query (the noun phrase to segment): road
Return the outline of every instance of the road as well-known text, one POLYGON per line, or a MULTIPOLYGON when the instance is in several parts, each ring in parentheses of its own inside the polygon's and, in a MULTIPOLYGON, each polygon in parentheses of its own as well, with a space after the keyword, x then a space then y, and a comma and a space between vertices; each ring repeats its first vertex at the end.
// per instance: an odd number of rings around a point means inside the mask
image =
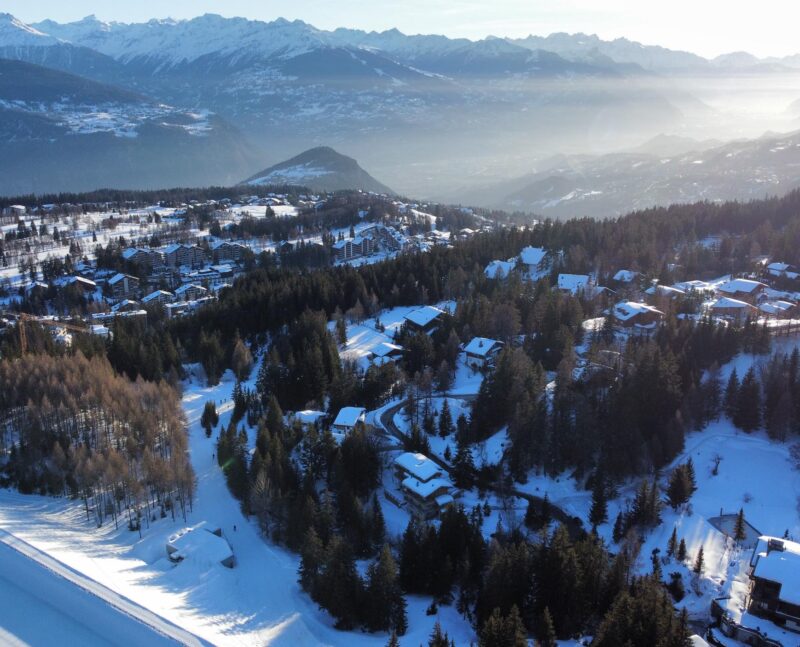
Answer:
MULTIPOLYGON (((401 402, 386 409, 381 415, 379 419, 380 424, 384 431, 404 444, 408 440, 408 436, 400 430, 394 422, 395 415, 404 407, 405 403, 401 402)), ((561 508, 548 501, 551 518, 560 522, 566 527, 573 538, 579 537, 584 531, 581 520, 568 514, 561 508)), ((484 483, 484 488, 502 497, 514 496, 532 503, 541 509, 544 499, 514 488, 509 488, 493 483, 484 483)), ((433 453, 429 458, 443 469, 452 477, 452 467, 433 453)), ((455 399, 469 402, 475 399, 475 395, 449 395, 447 399, 455 399)), ((479 478, 476 470, 474 481, 478 482, 479 478)))

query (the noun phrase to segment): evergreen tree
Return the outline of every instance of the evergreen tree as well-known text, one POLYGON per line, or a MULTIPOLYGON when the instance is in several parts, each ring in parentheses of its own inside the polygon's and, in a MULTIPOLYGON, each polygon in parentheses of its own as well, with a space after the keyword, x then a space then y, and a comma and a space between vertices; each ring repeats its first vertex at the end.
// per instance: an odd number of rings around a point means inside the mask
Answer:
POLYGON ((704 551, 702 545, 698 551, 693 567, 693 572, 697 574, 701 574, 703 570, 704 564, 704 551))
POLYGON ((520 617, 517 606, 513 605, 507 617, 502 616, 499 608, 495 608, 484 624, 480 634, 479 647, 527 647, 527 641, 525 628, 520 617))
POLYGON ((663 578, 663 573, 659 556, 660 549, 654 548, 651 555, 652 573, 652 577, 657 581, 661 582, 663 578))
POLYGON ((757 429, 761 423, 761 390, 753 367, 751 366, 745 375, 740 386, 736 403, 733 420, 734 424, 741 429, 747 432, 751 432, 757 429))
POLYGON ((737 515, 734 530, 734 534, 733 539, 738 543, 742 542, 746 537, 746 528, 745 524, 743 508, 741 508, 737 515))
POLYGON ((676 555, 677 560, 680 562, 685 562, 687 555, 687 549, 684 538, 681 538, 676 555))
POLYGON ((471 487, 475 468, 470 448, 461 438, 457 438, 457 450, 452 465, 453 466, 452 473, 454 484, 461 489, 467 489, 471 487))
POLYGON ((725 389, 723 404, 724 412, 729 419, 733 420, 737 410, 737 403, 739 392, 739 382, 736 369, 734 368, 731 373, 725 389))
POLYGON ((595 476, 592 494, 592 502, 589 516, 589 520, 594 528, 606 522, 608 517, 607 508, 607 487, 604 475, 598 471, 595 476))
POLYGON ((556 635, 552 617, 548 607, 545 607, 542 613, 540 624, 539 636, 541 647, 556 647, 556 635))
POLYGON ((626 525, 625 518, 622 512, 619 512, 615 520, 613 531, 613 541, 618 544, 622 539, 626 530, 626 525))
POLYGON ((219 419, 215 404, 213 401, 207 401, 204 406, 203 412, 201 418, 201 425, 205 430, 207 437, 210 437, 213 429, 218 423, 219 419))
POLYGON ((440 624, 437 619, 428 642, 428 647, 454 647, 454 643, 450 639, 447 633, 443 631, 440 624))
POLYGON ((399 584, 397 567, 388 545, 384 545, 376 562, 370 565, 367 573, 366 596, 366 626, 369 631, 379 631, 392 629, 400 635, 404 634, 407 627, 405 604, 399 584))
POLYGON ((323 563, 324 555, 324 549, 321 541, 314 528, 312 527, 307 530, 301 553, 301 560, 298 572, 300 587, 314 598, 316 594, 317 579, 323 563))
POLYGON ((667 549, 667 557, 674 557, 677 549, 677 526, 674 526, 672 533, 668 542, 667 549))
POLYGON ((445 438, 455 431, 448 399, 445 397, 440 414, 439 421, 439 433, 440 437, 445 438))

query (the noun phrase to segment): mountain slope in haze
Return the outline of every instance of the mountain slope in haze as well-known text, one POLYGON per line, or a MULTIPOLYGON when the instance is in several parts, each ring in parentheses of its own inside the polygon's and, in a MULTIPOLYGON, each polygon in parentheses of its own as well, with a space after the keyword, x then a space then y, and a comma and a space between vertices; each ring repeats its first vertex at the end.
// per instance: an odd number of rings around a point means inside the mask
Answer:
POLYGON ((4 155, 0 157, 0 194, 13 194, 88 190, 105 186, 128 188, 145 188, 168 185, 231 184, 253 165, 253 155, 248 144, 238 131, 209 111, 190 112, 155 102, 136 93, 60 71, 15 60, 0 59, 0 133, 4 155))
POLYGON ((329 147, 316 147, 255 174, 243 182, 243 184, 258 185, 278 185, 285 184, 305 186, 313 190, 324 191, 351 190, 360 190, 377 193, 392 194, 392 190, 374 178, 361 168, 356 160, 341 154, 329 147))
POLYGON ((667 156, 638 153, 621 153, 596 157, 584 156, 565 156, 530 175, 463 192, 459 199, 466 204, 534 213, 557 218, 588 216, 613 217, 630 211, 660 205, 701 201, 749 200, 771 195, 782 195, 800 186, 800 131, 781 135, 771 133, 754 140, 736 141, 709 148, 667 156))

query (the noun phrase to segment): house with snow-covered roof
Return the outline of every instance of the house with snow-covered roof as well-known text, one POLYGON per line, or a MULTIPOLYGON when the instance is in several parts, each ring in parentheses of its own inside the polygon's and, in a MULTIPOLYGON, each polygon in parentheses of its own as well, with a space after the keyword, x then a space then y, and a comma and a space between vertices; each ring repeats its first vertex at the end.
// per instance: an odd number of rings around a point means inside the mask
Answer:
POLYGON ((359 425, 366 425, 366 409, 362 407, 343 407, 338 413, 332 425, 332 431, 346 434, 351 432, 359 425))
POLYGON ((438 324, 440 317, 444 315, 444 311, 433 306, 424 306, 407 313, 403 318, 410 328, 420 331, 429 332, 433 331, 438 324))
POLYGON ((792 319, 797 317, 798 313, 798 305, 792 301, 780 300, 768 301, 762 302, 758 307, 759 311, 764 315, 771 318, 780 319, 792 319))
POLYGON ((616 272, 612 279, 614 281, 618 283, 627 284, 631 283, 637 279, 640 275, 640 273, 632 270, 623 269, 616 272))
POLYGON ((494 260, 489 263, 484 270, 484 273, 487 278, 494 279, 503 279, 508 277, 515 268, 515 261, 508 261, 494 260))
POLYGON ((753 280, 741 278, 736 278, 728 281, 719 286, 717 289, 721 296, 743 301, 755 305, 767 287, 764 283, 753 280))
POLYGON ((142 304, 146 305, 163 304, 172 302, 175 298, 173 294, 164 290, 156 290, 142 298, 142 304))
POLYGON ((618 325, 627 328, 655 328, 658 323, 663 319, 664 313, 654 307, 644 303, 629 301, 623 301, 614 306, 611 313, 618 325))
POLYGON ((469 343, 463 346, 463 350, 465 357, 465 362, 470 366, 477 369, 481 369, 491 365, 504 346, 503 342, 487 338, 479 337, 474 337, 469 343))
POLYGON ((404 350, 402 346, 385 341, 377 343, 370 351, 370 360, 375 364, 382 364, 388 362, 397 360, 402 357, 404 350))
POLYGON ((793 541, 763 535, 758 540, 750 561, 750 589, 748 597, 748 610, 755 615, 767 618, 795 632, 800 632, 800 544, 793 541))
POLYGON ((394 462, 397 477, 408 509, 415 516, 422 519, 430 519, 436 517, 442 509, 453 502, 452 485, 450 481, 443 476, 443 470, 429 458, 419 453, 405 452, 396 458, 394 462))
POLYGON ((220 528, 208 526, 204 521, 193 527, 185 528, 169 537, 166 547, 167 555, 171 562, 178 563, 187 559, 208 565, 219 564, 232 569, 236 563, 233 551, 230 545, 223 535, 220 528))
POLYGON ((592 292, 593 282, 592 278, 588 275, 562 273, 558 275, 557 284, 557 289, 562 292, 568 293, 574 295, 585 293, 590 296, 592 292))
POLYGON ((758 309, 750 303, 740 300, 728 297, 722 297, 710 305, 709 310, 715 316, 731 320, 735 323, 740 325, 746 322, 748 318, 753 319, 758 315, 758 309))
POLYGON ((788 263, 780 262, 771 262, 765 267, 766 274, 773 277, 787 277, 793 279, 800 277, 800 273, 798 272, 798 268, 788 263))
POLYGON ((532 278, 547 270, 549 266, 549 253, 544 249, 539 247, 527 246, 520 251, 519 258, 519 263, 524 271, 532 278))

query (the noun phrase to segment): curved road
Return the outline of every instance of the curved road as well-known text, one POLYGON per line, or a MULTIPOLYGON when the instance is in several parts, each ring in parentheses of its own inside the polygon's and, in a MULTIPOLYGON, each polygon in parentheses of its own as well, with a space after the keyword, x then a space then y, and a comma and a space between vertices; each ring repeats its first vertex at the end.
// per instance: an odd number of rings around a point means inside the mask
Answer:
MULTIPOLYGON (((384 431, 399 440, 403 444, 409 439, 408 435, 401 431, 394 422, 394 416, 404 407, 404 401, 386 409, 379 417, 380 424, 384 431)), ((568 514, 562 509, 548 500, 551 517, 566 526, 572 538, 580 536, 584 530, 581 520, 568 514)), ((500 496, 514 496, 532 502, 541 509, 543 498, 512 488, 506 488, 497 484, 484 482, 485 489, 489 490, 500 496)), ((428 457, 452 477, 452 469, 450 465, 434 454, 428 457)), ((468 401, 474 400, 476 396, 472 395, 448 395, 447 398, 468 401)), ((475 481, 479 480, 477 471, 473 474, 475 481)))

